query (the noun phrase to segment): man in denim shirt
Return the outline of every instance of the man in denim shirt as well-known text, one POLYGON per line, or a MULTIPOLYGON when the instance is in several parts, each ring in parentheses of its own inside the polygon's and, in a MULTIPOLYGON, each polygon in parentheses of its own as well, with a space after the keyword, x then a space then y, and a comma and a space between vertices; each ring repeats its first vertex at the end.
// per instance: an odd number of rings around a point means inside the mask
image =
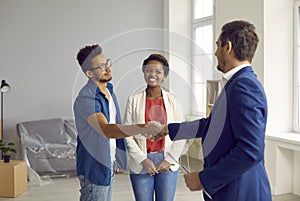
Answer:
POLYGON ((113 85, 108 82, 112 79, 111 72, 111 62, 102 52, 102 48, 98 45, 93 45, 82 48, 77 55, 77 59, 82 70, 89 79, 86 85, 82 88, 77 97, 74 104, 74 111, 76 127, 78 133, 76 158, 77 162, 77 174, 79 177, 81 189, 80 201, 110 201, 112 192, 114 177, 114 170, 117 166, 125 171, 127 163, 125 144, 125 139, 121 139, 130 135, 152 133, 158 132, 156 128, 142 124, 134 125, 119 125, 121 121, 120 113, 118 103, 115 95, 113 91, 113 85))

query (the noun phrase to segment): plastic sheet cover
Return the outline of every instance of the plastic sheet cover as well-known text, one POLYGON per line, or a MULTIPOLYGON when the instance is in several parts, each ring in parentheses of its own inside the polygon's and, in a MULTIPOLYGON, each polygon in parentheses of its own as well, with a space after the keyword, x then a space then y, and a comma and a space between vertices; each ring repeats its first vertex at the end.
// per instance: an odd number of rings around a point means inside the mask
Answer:
POLYGON ((21 139, 21 156, 27 161, 28 167, 28 174, 29 180, 35 181, 41 185, 43 180, 37 176, 46 178, 48 177, 66 177, 76 175, 76 149, 77 139, 76 141, 77 134, 73 120, 64 120, 60 118, 56 118, 54 119, 50 119, 26 122, 18 123, 17 126, 18 133, 21 139))

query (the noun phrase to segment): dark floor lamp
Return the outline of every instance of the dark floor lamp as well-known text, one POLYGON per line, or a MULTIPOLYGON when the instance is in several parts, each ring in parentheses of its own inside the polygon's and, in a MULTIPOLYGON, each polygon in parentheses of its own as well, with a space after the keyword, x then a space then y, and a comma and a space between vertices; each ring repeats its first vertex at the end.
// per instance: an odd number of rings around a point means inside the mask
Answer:
POLYGON ((10 87, 9 84, 7 84, 5 80, 2 80, 1 83, 1 89, 0 87, 1 93, 1 126, 0 141, 3 137, 3 126, 4 122, 3 115, 4 112, 3 109, 4 111, 3 106, 3 94, 8 92, 10 91, 10 87))

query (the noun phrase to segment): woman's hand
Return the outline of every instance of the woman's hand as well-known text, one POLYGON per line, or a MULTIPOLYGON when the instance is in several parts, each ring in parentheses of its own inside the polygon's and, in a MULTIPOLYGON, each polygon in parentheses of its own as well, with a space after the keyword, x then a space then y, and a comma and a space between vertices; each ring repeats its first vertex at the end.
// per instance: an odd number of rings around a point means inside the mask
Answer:
POLYGON ((162 161, 162 162, 158 164, 156 168, 158 172, 159 173, 163 173, 167 172, 172 164, 171 164, 165 160, 162 161))
POLYGON ((142 163, 141 163, 145 171, 151 176, 156 175, 154 174, 158 174, 157 168, 156 167, 152 161, 148 159, 144 159, 146 160, 142 161, 142 163))

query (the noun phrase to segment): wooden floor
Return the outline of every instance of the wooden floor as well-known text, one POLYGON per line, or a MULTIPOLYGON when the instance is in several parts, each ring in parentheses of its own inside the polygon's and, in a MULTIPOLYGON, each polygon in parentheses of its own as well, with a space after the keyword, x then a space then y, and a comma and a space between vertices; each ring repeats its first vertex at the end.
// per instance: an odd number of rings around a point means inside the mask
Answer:
MULTIPOLYGON (((51 183, 41 186, 29 182, 28 191, 13 199, 9 198, 0 198, 0 201, 65 201, 74 201, 79 200, 79 183, 77 177, 65 178, 47 180, 51 183)), ((115 188, 114 187, 113 197, 112 201, 134 201, 134 198, 131 187, 128 174, 121 173, 116 175, 115 188)), ((183 171, 180 171, 176 193, 175 197, 175 201, 203 201, 201 192, 190 192, 186 187, 183 178, 183 171)), ((274 196, 272 201, 300 201, 300 197, 290 194, 285 194, 287 195, 274 196)), ((201 167, 201 161, 193 159, 190 159, 190 166, 191 171, 194 171, 201 167)), ((186 161, 182 159, 183 165, 187 166, 186 161)))

